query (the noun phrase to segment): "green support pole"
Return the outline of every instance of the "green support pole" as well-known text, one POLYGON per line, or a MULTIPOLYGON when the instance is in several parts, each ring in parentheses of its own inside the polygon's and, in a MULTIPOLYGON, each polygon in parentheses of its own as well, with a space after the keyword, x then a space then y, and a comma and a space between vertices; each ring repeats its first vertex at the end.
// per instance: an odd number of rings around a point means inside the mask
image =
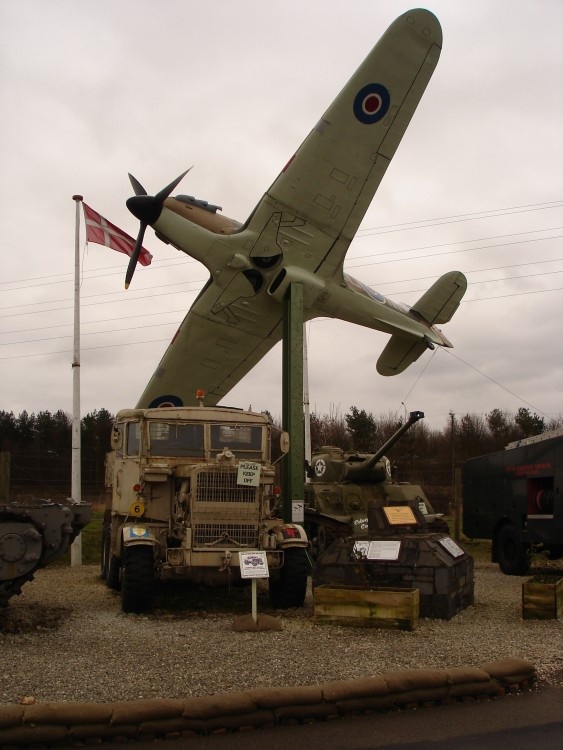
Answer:
POLYGON ((303 287, 302 283, 292 282, 284 299, 283 349, 282 410, 283 429, 289 433, 290 443, 289 453, 284 460, 282 491, 283 505, 283 521, 302 523, 304 514, 304 490, 305 472, 304 468, 305 456, 303 404, 303 287))

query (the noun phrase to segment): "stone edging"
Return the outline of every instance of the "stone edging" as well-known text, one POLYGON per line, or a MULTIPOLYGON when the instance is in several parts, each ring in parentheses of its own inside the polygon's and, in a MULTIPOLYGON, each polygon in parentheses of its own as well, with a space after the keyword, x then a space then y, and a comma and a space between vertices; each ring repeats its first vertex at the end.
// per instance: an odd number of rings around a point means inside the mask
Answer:
POLYGON ((57 746, 78 745, 95 740, 149 740, 158 738, 190 736, 276 725, 283 723, 333 718, 353 713, 383 711, 420 705, 453 702, 464 699, 500 696, 511 690, 528 688, 536 676, 536 669, 530 662, 517 658, 510 658, 476 667, 458 667, 447 669, 421 669, 403 670, 361 679, 335 681, 313 686, 258 688, 232 693, 226 693, 181 699, 148 699, 107 703, 49 703, 0 705, 0 747, 5 748, 52 744, 57 746))

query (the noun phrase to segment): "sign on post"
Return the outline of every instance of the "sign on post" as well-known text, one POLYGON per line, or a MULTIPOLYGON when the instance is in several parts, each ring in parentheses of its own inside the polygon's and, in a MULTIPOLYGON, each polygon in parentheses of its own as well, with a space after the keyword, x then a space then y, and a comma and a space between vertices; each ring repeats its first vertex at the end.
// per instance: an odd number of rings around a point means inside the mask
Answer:
POLYGON ((269 578, 269 573, 267 560, 265 551, 253 551, 249 552, 239 552, 240 567, 241 577, 253 579, 260 578, 269 578))
POLYGON ((269 573, 267 560, 265 551, 253 551, 249 552, 239 552, 240 571, 242 579, 251 579, 252 583, 252 615, 254 622, 257 622, 257 587, 256 580, 259 578, 269 578, 269 573))

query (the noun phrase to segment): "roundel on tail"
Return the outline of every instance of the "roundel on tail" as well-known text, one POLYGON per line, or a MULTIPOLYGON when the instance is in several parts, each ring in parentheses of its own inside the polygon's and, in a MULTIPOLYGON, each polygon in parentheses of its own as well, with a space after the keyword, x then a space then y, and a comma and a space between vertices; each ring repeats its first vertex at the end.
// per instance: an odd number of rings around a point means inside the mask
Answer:
POLYGON ((373 124, 380 121, 388 112, 390 104, 390 94, 386 87, 378 83, 370 83, 363 87, 357 94, 354 100, 353 108, 356 118, 364 124, 373 124))

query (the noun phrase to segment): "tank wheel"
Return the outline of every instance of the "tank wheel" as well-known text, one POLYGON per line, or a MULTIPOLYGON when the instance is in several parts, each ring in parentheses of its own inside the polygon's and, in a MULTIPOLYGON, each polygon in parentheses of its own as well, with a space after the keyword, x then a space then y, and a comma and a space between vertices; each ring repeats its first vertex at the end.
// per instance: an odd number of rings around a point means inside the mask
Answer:
POLYGON ((529 571, 530 563, 527 546, 521 540, 512 524, 506 524, 500 530, 496 539, 496 547, 498 563, 503 573, 510 575, 524 575, 529 571))
POLYGON ((284 563, 277 577, 270 577, 269 584, 270 602, 275 609, 283 609, 303 606, 305 599, 310 564, 307 552, 304 548, 289 548, 284 551, 284 563))
POLYGON ((137 613, 148 611, 152 609, 155 586, 155 580, 153 550, 152 546, 137 545, 125 547, 123 551, 123 566, 121 586, 122 611, 137 613))

